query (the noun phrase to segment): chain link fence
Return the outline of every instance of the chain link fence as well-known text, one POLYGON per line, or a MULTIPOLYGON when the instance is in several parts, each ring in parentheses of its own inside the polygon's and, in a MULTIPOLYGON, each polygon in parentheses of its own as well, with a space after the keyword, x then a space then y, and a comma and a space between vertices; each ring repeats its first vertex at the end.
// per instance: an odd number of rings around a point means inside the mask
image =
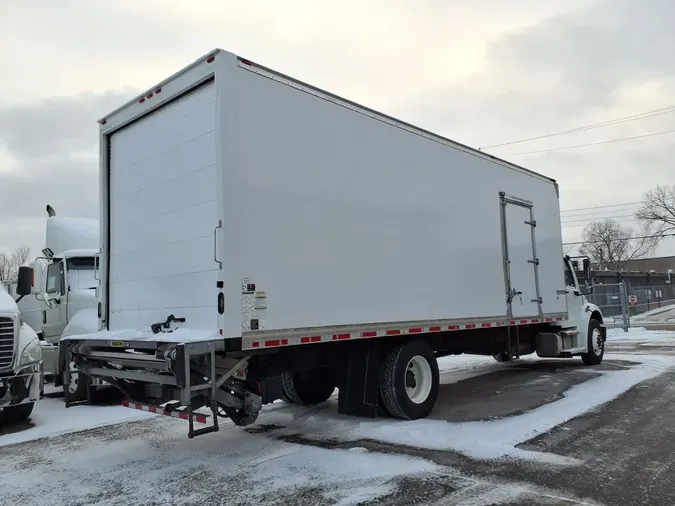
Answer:
POLYGON ((675 285, 663 285, 633 287, 626 282, 606 284, 594 284, 592 293, 588 296, 589 300, 600 308, 608 326, 623 327, 626 332, 630 324, 630 318, 644 313, 675 304, 675 285))

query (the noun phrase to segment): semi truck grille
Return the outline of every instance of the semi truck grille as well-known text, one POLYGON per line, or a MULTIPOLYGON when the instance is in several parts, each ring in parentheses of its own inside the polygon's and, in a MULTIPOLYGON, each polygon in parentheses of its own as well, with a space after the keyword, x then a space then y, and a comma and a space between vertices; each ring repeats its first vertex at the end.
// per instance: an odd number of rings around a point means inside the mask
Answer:
POLYGON ((10 368, 13 362, 14 350, 14 323, 13 319, 5 317, 0 317, 0 369, 10 368))

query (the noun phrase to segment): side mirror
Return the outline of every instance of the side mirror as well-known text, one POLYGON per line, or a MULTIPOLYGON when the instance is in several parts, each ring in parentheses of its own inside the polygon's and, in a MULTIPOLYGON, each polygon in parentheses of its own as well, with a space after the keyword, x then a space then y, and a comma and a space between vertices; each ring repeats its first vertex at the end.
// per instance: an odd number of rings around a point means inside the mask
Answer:
POLYGON ((17 280, 16 293, 20 296, 17 300, 18 303, 24 296, 31 294, 33 283, 34 272, 33 268, 26 266, 19 267, 17 280))
POLYGON ((579 287, 579 293, 582 295, 587 296, 593 293, 593 287, 592 285, 587 283, 588 284, 583 285, 579 287))
POLYGON ((591 263, 589 258, 584 258, 583 261, 583 267, 584 277, 586 281, 586 283, 590 283, 591 279, 591 263))

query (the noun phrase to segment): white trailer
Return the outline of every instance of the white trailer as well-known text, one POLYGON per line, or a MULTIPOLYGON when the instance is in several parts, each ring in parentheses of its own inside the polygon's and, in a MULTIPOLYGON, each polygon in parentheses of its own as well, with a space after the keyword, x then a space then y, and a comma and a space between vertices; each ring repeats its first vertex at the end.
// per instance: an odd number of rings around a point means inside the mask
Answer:
POLYGON ((339 387, 339 412, 372 416, 382 412, 405 420, 427 416, 436 402, 439 384, 436 356, 464 353, 490 354, 503 361, 532 351, 551 358, 580 355, 588 365, 601 362, 606 335, 600 310, 585 299, 568 259, 563 257, 557 183, 546 177, 361 106, 224 51, 216 49, 100 120, 101 292, 99 333, 68 338, 67 358, 88 375, 105 379, 125 392, 131 406, 190 419, 189 436, 217 429, 217 415, 223 412, 241 426, 255 420, 261 405, 281 397, 300 403, 324 402, 339 387), (213 424, 200 431, 192 430, 197 408, 210 407, 213 424))

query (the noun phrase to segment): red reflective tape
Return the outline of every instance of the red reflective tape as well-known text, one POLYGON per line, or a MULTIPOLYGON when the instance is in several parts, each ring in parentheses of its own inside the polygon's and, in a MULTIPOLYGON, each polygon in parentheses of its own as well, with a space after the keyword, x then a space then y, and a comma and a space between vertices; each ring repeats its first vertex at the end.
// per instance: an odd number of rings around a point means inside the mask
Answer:
POLYGON ((264 346, 267 347, 272 347, 279 346, 281 345, 281 341, 277 339, 275 340, 267 340, 264 342, 264 346))
POLYGON ((510 325, 516 325, 516 321, 515 320, 511 320, 510 323, 510 325))
POLYGON ((251 343, 251 347, 256 348, 258 348, 260 344, 260 343, 256 341, 251 343))
POLYGON ((541 321, 538 319, 532 319, 531 322, 534 323, 538 323, 541 321))
POLYGON ((528 320, 520 320, 520 324, 527 324, 528 322, 528 320))
POLYGON ((195 415, 195 421, 199 422, 200 423, 206 424, 207 422, 206 416, 202 415, 195 415))
POLYGON ((187 412, 180 412, 178 415, 179 418, 182 419, 187 420, 189 417, 187 412))
POLYGON ((135 403, 134 408, 138 410, 143 410, 143 406, 140 404, 136 404, 135 403))
POLYGON ((476 324, 468 324, 464 327, 467 329, 474 329, 476 328, 476 324))
POLYGON ((392 329, 390 330, 386 330, 386 335, 400 335, 401 333, 401 331, 397 329, 392 329))
POLYGON ((544 321, 548 322, 552 322, 553 320, 553 319, 549 317, 544 321))
POLYGON ((375 331, 366 331, 361 333, 361 337, 375 337, 377 336, 377 332, 375 331))
POLYGON ((301 343, 309 343, 310 341, 310 337, 302 337, 300 340, 301 343))
POLYGON ((492 324, 488 322, 489 323, 482 323, 481 326, 483 328, 488 328, 492 326, 492 324))
POLYGON ((350 339, 351 335, 352 334, 346 333, 342 333, 344 334, 337 334, 333 335, 333 340, 339 340, 350 339))
POLYGON ((149 412, 154 413, 158 412, 157 411, 155 407, 150 406, 149 408, 149 412))
POLYGON ((129 402, 125 400, 126 401, 122 401, 122 406, 126 407, 130 407, 129 404, 129 402))
POLYGON ((322 340, 321 336, 313 336, 310 338, 311 342, 320 342, 322 340))
POLYGON ((448 330, 459 330, 459 326, 457 325, 450 325, 452 326, 448 326, 448 330))
POLYGON ((411 334, 416 333, 421 333, 422 331, 422 329, 420 328, 411 328, 407 331, 411 334))
POLYGON ((556 320, 560 321, 561 319, 562 321, 562 317, 558 316, 557 318, 556 316, 556 320))
POLYGON ((435 327, 430 327, 429 331, 432 332, 439 332, 441 331, 441 327, 439 326, 433 326, 435 327))

